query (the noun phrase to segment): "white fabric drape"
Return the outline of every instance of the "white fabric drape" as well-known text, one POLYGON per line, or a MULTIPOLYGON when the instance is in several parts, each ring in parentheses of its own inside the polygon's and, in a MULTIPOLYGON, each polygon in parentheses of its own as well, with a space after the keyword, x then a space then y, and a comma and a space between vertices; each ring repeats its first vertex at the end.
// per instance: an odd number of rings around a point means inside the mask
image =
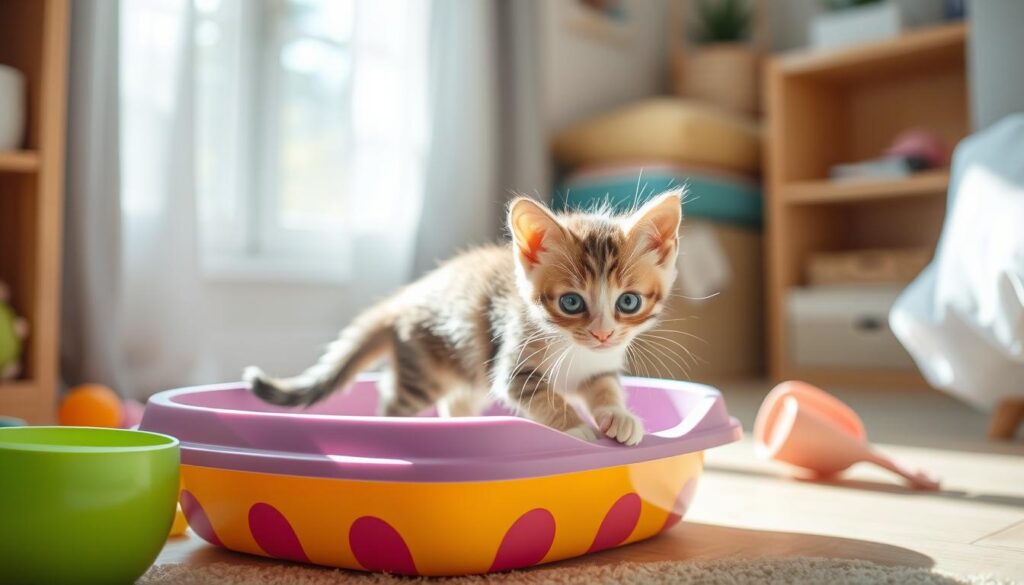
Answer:
POLYGON ((505 2, 489 0, 433 0, 431 18, 429 119, 431 139, 427 164, 426 189, 429 196, 419 223, 412 275, 419 275, 468 246, 494 240, 504 229, 504 204, 515 191, 545 197, 550 187, 550 172, 540 93, 538 6, 536 2, 505 2))
POLYGON ((989 409, 1004 399, 1024 397, 1024 262, 1024 127, 1024 113, 1010 116, 962 141, 954 153, 946 219, 933 262, 904 290, 892 308, 889 318, 891 329, 909 351, 929 383, 981 409, 989 409))
POLYGON ((122 271, 121 332, 124 390, 135 396, 146 395, 179 383, 193 383, 208 378, 212 371, 201 325, 207 322, 198 261, 194 161, 193 87, 194 47, 192 31, 192 4, 190 0, 151 0, 121 2, 120 48, 120 158, 122 238, 122 271))
POLYGON ((99 0, 83 0, 73 4, 71 47, 72 63, 69 82, 65 224, 61 352, 63 377, 73 382, 99 381, 119 386, 120 363, 111 348, 118 344, 121 263, 118 114, 118 3, 99 0))
POLYGON ((63 374, 68 385, 89 381, 109 384, 125 395, 140 398, 173 386, 237 378, 243 364, 258 363, 280 371, 300 370, 352 315, 463 246, 496 238, 507 189, 537 190, 537 175, 521 183, 501 172, 507 159, 520 168, 543 169, 543 147, 536 129, 518 133, 510 147, 510 112, 531 111, 531 105, 512 107, 498 81, 531 78, 535 70, 520 61, 511 79, 496 70, 509 65, 498 58, 499 39, 515 38, 497 14, 506 9, 493 0, 465 3, 454 0, 432 1, 425 99, 427 156, 419 185, 403 195, 401 225, 380 219, 373 196, 363 197, 353 211, 363 228, 353 235, 353 282, 334 286, 287 283, 235 283, 206 281, 199 270, 193 152, 192 2, 188 0, 80 0, 73 3, 67 199, 64 298, 63 374))
POLYGON ((429 270, 460 247, 493 239, 495 232, 494 195, 499 191, 498 160, 499 153, 497 109, 499 105, 495 63, 497 54, 496 7, 493 2, 463 2, 459 0, 434 0, 430 49, 431 74, 430 83, 430 145, 427 165, 427 189, 432 195, 431 204, 423 209, 423 216, 418 233, 413 270, 418 274, 429 270))
POLYGON ((191 3, 185 0, 120 3, 90 0, 74 3, 68 162, 68 189, 64 335, 63 350, 65 379, 70 382, 95 381, 109 384, 127 396, 142 397, 170 385, 203 379, 210 371, 203 341, 204 306, 196 257, 191 135, 192 95, 189 72, 192 49, 189 21, 191 3))

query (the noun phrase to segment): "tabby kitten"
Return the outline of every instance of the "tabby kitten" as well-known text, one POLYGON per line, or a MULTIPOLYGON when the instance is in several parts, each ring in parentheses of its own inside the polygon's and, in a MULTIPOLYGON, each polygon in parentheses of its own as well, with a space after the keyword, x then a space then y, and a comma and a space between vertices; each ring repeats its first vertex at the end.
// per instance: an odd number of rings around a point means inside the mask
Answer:
POLYGON ((345 329, 314 366, 294 378, 273 379, 251 366, 243 374, 257 396, 279 405, 307 405, 350 383, 358 372, 386 359, 390 361, 389 374, 381 385, 381 415, 409 417, 434 404, 446 416, 476 415, 494 398, 538 422, 588 441, 597 439, 596 432, 569 403, 581 403, 602 433, 630 446, 640 442, 644 434, 643 423, 626 408, 618 374, 625 364, 627 347, 637 335, 653 327, 676 276, 677 234, 681 219, 681 191, 660 194, 633 213, 618 216, 606 213, 556 215, 530 198, 517 198, 509 207, 508 224, 512 237, 511 246, 488 246, 459 255, 364 313, 345 329))

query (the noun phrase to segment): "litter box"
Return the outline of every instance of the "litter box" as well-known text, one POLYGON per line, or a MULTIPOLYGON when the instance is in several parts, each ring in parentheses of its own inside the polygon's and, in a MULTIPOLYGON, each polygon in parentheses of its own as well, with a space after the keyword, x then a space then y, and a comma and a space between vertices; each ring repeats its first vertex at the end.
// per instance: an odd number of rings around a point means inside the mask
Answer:
POLYGON ((740 424, 728 415, 721 393, 709 386, 675 381, 625 377, 628 405, 645 423, 648 433, 638 447, 625 447, 605 438, 591 444, 492 406, 484 416, 460 418, 412 417, 376 417, 377 376, 365 375, 348 390, 306 409, 287 409, 261 402, 240 383, 169 390, 151 397, 140 428, 175 436, 181 441, 181 506, 193 531, 214 545, 262 556, 350 569, 417 575, 458 575, 508 570, 569 558, 649 538, 680 522, 692 500, 703 465, 703 451, 741 438, 740 424))

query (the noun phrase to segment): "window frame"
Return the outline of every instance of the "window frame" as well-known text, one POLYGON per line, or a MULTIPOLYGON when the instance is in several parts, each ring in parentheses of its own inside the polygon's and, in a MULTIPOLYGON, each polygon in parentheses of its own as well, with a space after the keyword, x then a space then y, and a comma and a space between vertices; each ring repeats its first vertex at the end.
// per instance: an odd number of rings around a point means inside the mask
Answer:
MULTIPOLYGON (((232 53, 231 66, 237 69, 232 77, 229 101, 238 113, 233 128, 227 129, 235 138, 231 141, 235 157, 228 181, 234 212, 230 218, 200 216, 199 227, 201 237, 200 266, 205 276, 212 280, 298 282, 343 284, 350 280, 352 244, 344 217, 340 223, 313 229, 288 228, 282 224, 279 153, 284 97, 281 90, 284 74, 281 64, 282 49, 294 39, 310 38, 342 47, 340 42, 295 30, 285 18, 287 0, 267 2, 237 0, 225 3, 219 10, 230 6, 233 13, 212 19, 223 27, 234 17, 236 41, 229 49, 232 53)), ((351 76, 345 90, 346 98, 351 106, 351 76)), ((352 141, 352 125, 349 119, 346 140, 352 141)), ((208 17, 198 16, 194 26, 198 27, 201 20, 208 17)), ((352 116, 350 105, 345 115, 352 116)))

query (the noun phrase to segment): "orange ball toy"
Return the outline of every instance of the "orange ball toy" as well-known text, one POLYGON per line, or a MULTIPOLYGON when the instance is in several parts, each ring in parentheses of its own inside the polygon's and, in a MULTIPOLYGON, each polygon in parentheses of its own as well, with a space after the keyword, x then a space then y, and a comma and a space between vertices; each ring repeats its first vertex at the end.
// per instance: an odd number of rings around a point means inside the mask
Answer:
POLYGON ((120 398, 112 389, 100 384, 84 384, 72 388, 65 396, 61 403, 58 413, 58 419, 61 425, 70 426, 85 426, 118 428, 122 419, 122 406, 120 398))

